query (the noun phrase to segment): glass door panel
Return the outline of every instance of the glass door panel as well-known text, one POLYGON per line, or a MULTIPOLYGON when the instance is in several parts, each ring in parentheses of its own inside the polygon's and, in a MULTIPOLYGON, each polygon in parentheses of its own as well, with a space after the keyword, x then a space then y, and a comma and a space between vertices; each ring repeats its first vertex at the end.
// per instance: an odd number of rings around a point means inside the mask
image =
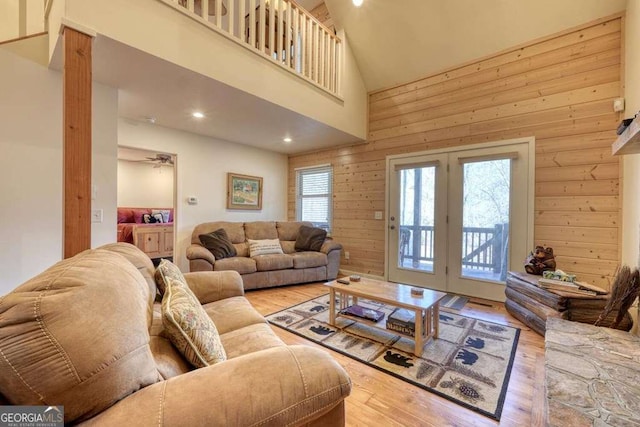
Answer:
POLYGON ((462 253, 460 273, 462 277, 501 282, 505 281, 508 262, 508 257, 511 178, 511 159, 506 159, 470 162, 462 164, 463 184, 462 224, 461 243, 462 253))
POLYGON ((400 190, 399 233, 400 237, 397 266, 403 268, 434 272, 434 235, 435 213, 435 166, 400 169, 400 190))

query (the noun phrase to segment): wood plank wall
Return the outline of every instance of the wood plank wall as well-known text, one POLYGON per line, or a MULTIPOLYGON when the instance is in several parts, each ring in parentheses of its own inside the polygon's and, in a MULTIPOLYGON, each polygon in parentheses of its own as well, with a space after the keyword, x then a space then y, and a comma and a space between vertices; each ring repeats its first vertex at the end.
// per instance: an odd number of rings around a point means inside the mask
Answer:
POLYGON ((622 17, 616 16, 540 40, 413 82, 369 94, 369 131, 367 143, 290 156, 289 167, 288 216, 295 219, 295 168, 326 163, 334 165, 333 237, 350 253, 350 261, 342 260, 342 268, 374 275, 383 275, 385 254, 384 221, 374 220, 374 211, 385 211, 385 157, 389 155, 521 137, 536 136, 535 207, 535 244, 553 246, 559 268, 579 275, 582 279, 608 288, 619 261, 620 208, 619 195, 620 166, 618 157, 611 156, 611 146, 620 117, 612 108, 613 99, 622 95, 621 77, 622 17))

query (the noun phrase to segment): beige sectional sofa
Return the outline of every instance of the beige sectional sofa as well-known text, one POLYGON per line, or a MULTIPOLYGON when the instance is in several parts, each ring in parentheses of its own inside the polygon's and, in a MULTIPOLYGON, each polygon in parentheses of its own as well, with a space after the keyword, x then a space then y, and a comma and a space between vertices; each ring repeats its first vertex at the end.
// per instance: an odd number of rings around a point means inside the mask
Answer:
POLYGON ((221 221, 204 223, 196 226, 192 233, 191 245, 186 249, 191 272, 204 271, 236 271, 241 274, 245 289, 252 289, 292 284, 332 280, 338 275, 342 245, 328 238, 318 252, 311 251, 299 252, 294 248, 301 225, 312 226, 310 222, 281 222, 267 221, 245 222, 225 222, 221 221), (217 260, 212 253, 201 244, 199 236, 223 228, 237 251, 237 256, 217 260), (253 258, 249 257, 248 240, 279 239, 284 254, 261 255, 253 258))
POLYGON ((163 426, 209 425, 260 426, 344 426, 344 399, 351 391, 351 383, 345 371, 327 352, 312 347, 285 345, 245 297, 240 276, 235 271, 184 273, 186 283, 215 325, 226 353, 226 360, 195 370, 167 338, 156 297, 153 265, 148 257, 135 246, 125 243, 116 243, 82 253, 62 261, 0 298, 0 403, 18 405, 64 405, 64 424, 163 426))

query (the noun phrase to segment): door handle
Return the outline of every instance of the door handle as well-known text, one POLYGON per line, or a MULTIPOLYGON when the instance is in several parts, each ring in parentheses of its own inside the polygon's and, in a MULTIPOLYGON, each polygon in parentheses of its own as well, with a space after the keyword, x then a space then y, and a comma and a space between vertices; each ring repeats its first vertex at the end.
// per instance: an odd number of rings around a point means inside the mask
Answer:
POLYGON ((390 227, 391 230, 394 230, 395 228, 394 224, 393 226, 392 224, 390 227))

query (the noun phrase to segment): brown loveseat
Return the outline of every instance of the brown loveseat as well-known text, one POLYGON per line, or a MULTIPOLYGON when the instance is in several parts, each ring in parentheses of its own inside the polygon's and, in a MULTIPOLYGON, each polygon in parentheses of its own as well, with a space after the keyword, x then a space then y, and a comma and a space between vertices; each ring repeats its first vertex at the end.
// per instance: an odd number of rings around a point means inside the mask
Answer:
POLYGON ((189 260, 191 272, 202 271, 236 271, 242 275, 245 289, 251 289, 335 279, 338 273, 342 246, 329 238, 325 241, 320 251, 297 252, 294 248, 301 225, 312 226, 310 222, 289 222, 257 221, 255 222, 210 222, 197 225, 192 233, 191 245, 188 247, 186 255, 189 260), (237 251, 237 256, 217 260, 212 253, 201 244, 199 236, 223 228, 237 251), (253 258, 249 257, 248 240, 279 239, 284 254, 263 255, 253 258))
POLYGON ((184 278, 217 327, 227 356, 226 361, 194 370, 165 337, 156 296, 153 264, 139 249, 125 242, 83 252, 54 266, 0 298, 0 401, 16 405, 64 405, 65 423, 83 422, 100 425, 172 426, 199 425, 222 426, 344 425, 344 399, 350 392, 351 385, 347 373, 325 352, 308 346, 286 346, 274 333, 264 319, 244 298, 241 277, 235 272, 186 273, 184 278))

